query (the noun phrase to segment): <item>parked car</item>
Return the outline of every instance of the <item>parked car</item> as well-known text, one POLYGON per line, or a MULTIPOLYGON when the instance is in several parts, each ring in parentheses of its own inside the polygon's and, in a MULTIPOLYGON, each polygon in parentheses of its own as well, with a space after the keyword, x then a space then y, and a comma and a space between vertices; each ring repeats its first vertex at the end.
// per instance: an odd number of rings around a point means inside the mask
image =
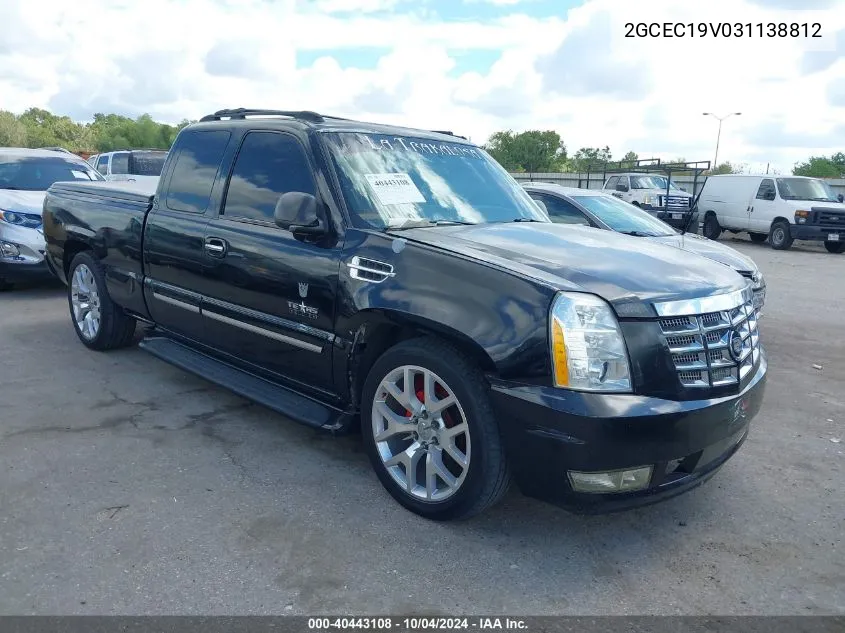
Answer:
POLYGON ((522 185, 534 200, 541 203, 553 222, 591 226, 647 239, 651 241, 676 247, 708 258, 728 266, 750 281, 755 297, 755 306, 761 310, 765 302, 766 284, 763 274, 753 260, 724 244, 713 241, 693 233, 679 231, 662 221, 604 192, 586 189, 564 187, 558 184, 533 182, 522 185))
POLYGON ((678 228, 688 226, 698 233, 698 212, 693 207, 694 197, 676 185, 664 176, 652 173, 628 173, 611 176, 607 179, 602 189, 610 194, 645 210, 654 216, 678 228), (689 218, 690 211, 694 217, 689 218))
POLYGON ((0 148, 0 289, 7 289, 17 282, 47 278, 51 276, 44 259, 45 244, 42 227, 42 206, 45 194, 50 185, 59 180, 84 181, 103 180, 87 163, 71 154, 49 150, 10 148, 0 148))
POLYGON ((103 153, 90 156, 88 162, 108 181, 130 181, 146 183, 154 187, 156 186, 168 153, 164 150, 128 150, 103 153))
POLYGON ((326 117, 310 112, 239 110, 211 114, 179 131, 154 197, 117 183, 55 184, 48 193, 44 212, 49 261, 67 285, 71 320, 82 345, 98 351, 131 344, 138 319, 150 328, 140 346, 148 352, 313 427, 340 433, 360 424, 365 449, 383 486, 404 507, 431 519, 458 519, 480 512, 501 498, 512 476, 524 493, 582 511, 606 511, 651 503, 684 492, 707 480, 739 449, 762 402, 767 368, 751 291, 744 279, 721 263, 672 247, 608 231, 552 223, 521 187, 483 150, 458 136, 326 117))
POLYGON ((816 178, 793 176, 716 175, 708 177, 701 194, 698 205, 703 214, 703 235, 716 240, 724 229, 736 233, 747 230, 752 241, 763 242, 768 238, 772 248, 780 250, 790 248, 795 239, 821 241, 830 253, 845 253, 845 206, 842 195, 835 194, 828 184, 816 178))

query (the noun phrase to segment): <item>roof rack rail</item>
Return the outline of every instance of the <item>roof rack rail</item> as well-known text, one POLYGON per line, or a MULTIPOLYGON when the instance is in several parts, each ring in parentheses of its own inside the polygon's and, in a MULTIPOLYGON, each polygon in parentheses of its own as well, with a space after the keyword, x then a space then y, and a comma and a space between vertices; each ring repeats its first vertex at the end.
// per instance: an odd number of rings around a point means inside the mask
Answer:
POLYGON ((467 140, 467 138, 463 136, 458 135, 451 131, 439 130, 430 130, 430 132, 452 136, 466 140, 467 140))
POLYGON ((201 122, 213 121, 220 120, 224 118, 235 119, 244 119, 249 116, 284 116, 296 119, 317 123, 324 122, 324 117, 316 112, 308 111, 291 111, 243 108, 238 108, 234 109, 224 109, 205 116, 200 119, 201 122))

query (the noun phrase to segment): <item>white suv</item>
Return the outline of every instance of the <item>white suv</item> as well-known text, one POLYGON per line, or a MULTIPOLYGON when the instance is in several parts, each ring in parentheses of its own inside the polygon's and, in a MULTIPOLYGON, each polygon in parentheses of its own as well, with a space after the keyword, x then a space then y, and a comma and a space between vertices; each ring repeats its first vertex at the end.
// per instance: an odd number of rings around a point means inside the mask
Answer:
MULTIPOLYGON (((628 173, 610 176, 604 184, 603 190, 650 213, 656 217, 673 226, 680 228, 686 224, 693 200, 693 196, 669 181, 665 176, 659 174, 637 173, 628 173), (667 199, 667 185, 669 194, 667 199)), ((696 233, 698 226, 697 217, 691 218, 688 227, 696 233)))

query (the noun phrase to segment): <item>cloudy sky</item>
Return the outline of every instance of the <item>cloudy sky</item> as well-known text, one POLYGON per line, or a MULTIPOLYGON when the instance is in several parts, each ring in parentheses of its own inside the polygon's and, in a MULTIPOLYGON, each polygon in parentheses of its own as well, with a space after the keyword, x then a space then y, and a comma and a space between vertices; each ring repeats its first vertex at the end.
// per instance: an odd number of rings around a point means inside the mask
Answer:
POLYGON ((810 154, 845 150, 845 0, 342 0, 0 0, 0 108, 19 112, 34 105, 84 121, 96 112, 116 112, 132 116, 147 112, 159 120, 175 122, 225 107, 243 106, 314 110, 344 116, 436 129, 451 129, 480 143, 498 129, 556 129, 571 152, 582 146, 609 145, 617 157, 631 149, 643 156, 712 161, 718 123, 701 112, 743 113, 724 122, 719 158, 764 169, 767 162, 784 171, 810 154), (754 25, 753 37, 625 38, 626 22, 741 23, 820 23, 821 38, 761 38, 754 25))

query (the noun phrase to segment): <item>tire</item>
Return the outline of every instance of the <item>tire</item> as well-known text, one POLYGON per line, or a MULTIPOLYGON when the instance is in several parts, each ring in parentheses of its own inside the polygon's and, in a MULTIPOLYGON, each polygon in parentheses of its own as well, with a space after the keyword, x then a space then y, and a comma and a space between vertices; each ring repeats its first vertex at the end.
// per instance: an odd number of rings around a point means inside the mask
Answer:
POLYGON ((489 389, 478 366, 462 352, 436 339, 420 338, 400 343, 386 351, 373 365, 364 384, 361 403, 361 426, 364 445, 378 478, 389 493, 405 508, 425 518, 441 521, 465 519, 482 512, 499 501, 508 489, 510 478, 505 452, 489 396, 489 389), (435 416, 421 409, 418 393, 433 406, 453 396, 455 400, 435 416), (409 427, 410 436, 403 431, 376 441, 377 433, 388 430, 387 416, 391 417, 396 428, 409 427), (404 376, 413 376, 415 393, 404 395, 404 376), (430 463, 441 467, 429 487, 427 469, 430 463), (417 450, 410 459, 406 450, 417 445, 417 450), (399 403, 404 399, 415 411, 399 403), (385 465, 392 457, 397 459, 393 465, 385 465), (440 473, 452 476, 450 483, 440 473), (397 393, 401 399, 394 398, 390 393, 397 393), (389 393, 385 384, 393 385, 389 393), (409 471, 415 473, 413 478, 408 477, 409 471))
POLYGON ((826 249, 829 253, 838 254, 845 252, 845 242, 838 242, 825 241, 824 245, 826 249))
POLYGON ((750 233, 749 235, 752 242, 757 243, 762 243, 767 240, 769 236, 763 233, 750 233))
POLYGON ((785 250, 789 249, 794 241, 790 233, 790 227, 789 223, 783 220, 778 220, 773 223, 770 230, 769 239, 771 247, 776 250, 785 250))
POLYGON ((721 234, 722 230, 714 213, 708 213, 705 217, 703 229, 703 236, 711 240, 717 240, 721 234))
POLYGON ((14 288, 14 284, 10 283, 0 277, 0 292, 12 290, 14 288))
POLYGON ((68 276, 68 302, 73 325, 79 339, 88 348, 101 351, 126 347, 132 343, 136 327, 136 321, 124 313, 122 309, 111 300, 106 286, 102 265, 89 251, 82 251, 75 256, 70 266, 68 276))

